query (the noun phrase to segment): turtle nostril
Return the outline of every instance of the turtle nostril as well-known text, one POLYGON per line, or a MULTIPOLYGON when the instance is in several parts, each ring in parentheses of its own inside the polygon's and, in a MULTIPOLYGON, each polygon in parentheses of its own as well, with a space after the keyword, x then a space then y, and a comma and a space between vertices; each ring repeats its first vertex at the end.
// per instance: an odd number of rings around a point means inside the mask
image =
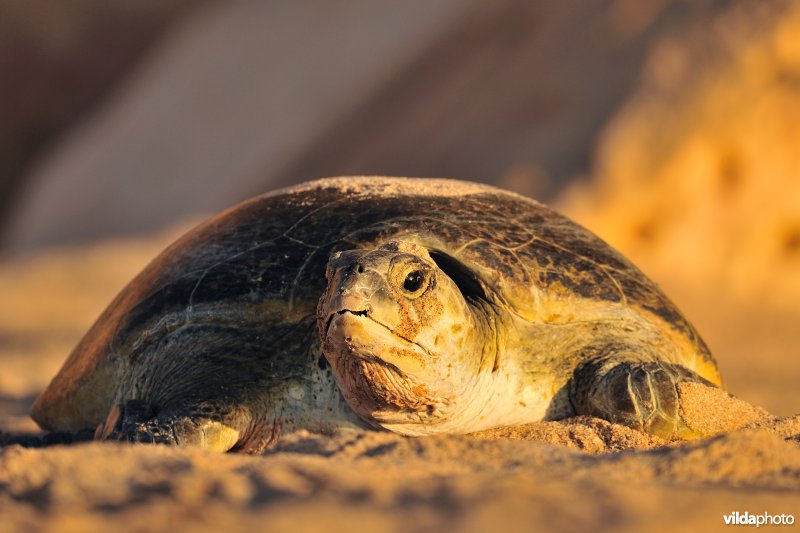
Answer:
POLYGON ((360 263, 358 263, 356 269, 357 273, 362 274, 363 274, 365 270, 363 265, 360 263))

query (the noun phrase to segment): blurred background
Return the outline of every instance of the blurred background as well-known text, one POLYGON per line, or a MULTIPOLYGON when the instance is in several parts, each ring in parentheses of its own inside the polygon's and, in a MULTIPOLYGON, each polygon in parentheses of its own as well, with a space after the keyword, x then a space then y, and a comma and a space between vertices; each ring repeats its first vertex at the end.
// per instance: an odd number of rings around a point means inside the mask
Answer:
POLYGON ((800 3, 789 0, 570 0, 552 3, 517 0, 308 1, 118 0, 0 0, 0 374, 0 425, 22 428, 31 399, 44 387, 78 339, 119 289, 170 241, 200 219, 254 195, 311 178, 351 174, 453 177, 493 183, 546 201, 588 227, 638 263, 678 303, 713 348, 730 391, 777 414, 800 413, 800 3))

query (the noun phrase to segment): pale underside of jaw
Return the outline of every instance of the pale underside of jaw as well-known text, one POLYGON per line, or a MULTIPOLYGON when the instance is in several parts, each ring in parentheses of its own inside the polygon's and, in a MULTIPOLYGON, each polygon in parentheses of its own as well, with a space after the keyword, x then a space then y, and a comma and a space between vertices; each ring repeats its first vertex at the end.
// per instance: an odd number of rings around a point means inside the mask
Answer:
POLYGON ((515 398, 513 383, 498 384, 495 376, 485 373, 471 377, 455 372, 429 387, 430 379, 417 379, 423 375, 438 375, 425 367, 438 361, 421 346, 395 334, 386 326, 372 319, 368 314, 345 311, 333 314, 328 321, 326 340, 336 352, 334 366, 339 370, 342 389, 354 409, 371 422, 391 431, 408 436, 418 436, 442 433, 466 433, 496 426, 496 420, 504 420, 503 414, 491 412, 498 392, 515 398))
POLYGON ((414 377, 433 373, 426 366, 437 363, 436 357, 421 346, 393 333, 391 329, 370 317, 368 313, 344 310, 330 315, 326 330, 326 339, 336 351, 336 364, 344 376, 343 388, 351 387, 350 391, 344 391, 351 401, 367 409, 360 411, 356 405, 351 405, 364 416, 385 429, 408 436, 419 436, 446 433, 466 433, 488 429, 499 426, 534 422, 543 419, 552 394, 550 381, 519 383, 520 369, 503 368, 496 372, 480 372, 473 376, 448 375, 447 383, 437 383, 437 393, 419 385, 422 381, 414 377), (380 381, 392 388, 390 395, 381 387, 380 381), (387 396, 402 400, 395 403, 386 401, 387 396), (442 395, 441 390, 451 391, 442 395))

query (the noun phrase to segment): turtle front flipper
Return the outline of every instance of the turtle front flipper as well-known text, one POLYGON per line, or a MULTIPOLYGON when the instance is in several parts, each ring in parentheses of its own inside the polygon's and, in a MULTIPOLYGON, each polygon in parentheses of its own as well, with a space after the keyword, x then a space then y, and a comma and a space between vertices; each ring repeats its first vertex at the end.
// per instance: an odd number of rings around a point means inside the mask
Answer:
POLYGON ((709 386, 715 385, 684 366, 661 361, 633 361, 620 356, 587 361, 576 370, 570 384, 570 398, 577 414, 595 416, 667 439, 689 439, 703 436, 690 429, 681 416, 680 401, 678 385, 685 382, 694 382, 709 386))
POLYGON ((243 427, 247 425, 246 416, 238 412, 226 410, 210 404, 202 404, 196 407, 156 413, 144 402, 137 400, 130 400, 112 408, 104 422, 100 424, 95 432, 95 440, 115 440, 144 443, 165 444, 199 448, 223 452, 230 450, 239 443, 243 427))

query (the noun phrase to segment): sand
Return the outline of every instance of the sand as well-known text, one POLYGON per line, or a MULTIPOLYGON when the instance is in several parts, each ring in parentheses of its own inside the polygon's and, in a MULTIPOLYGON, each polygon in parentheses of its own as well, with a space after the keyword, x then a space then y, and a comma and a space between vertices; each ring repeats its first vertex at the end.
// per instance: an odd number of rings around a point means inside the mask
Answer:
POLYGON ((257 530, 296 531, 337 530, 402 530, 529 531, 533 529, 562 530, 623 530, 722 529, 722 514, 741 512, 796 513, 800 486, 800 450, 796 441, 800 420, 794 417, 765 429, 740 430, 710 439, 646 450, 587 453, 568 446, 547 444, 541 438, 583 431, 614 447, 625 430, 591 420, 536 428, 532 440, 451 436, 412 439, 380 432, 348 433, 330 437, 301 433, 285 436, 276 449, 262 457, 212 453, 150 445, 95 443, 39 449, 7 448, 0 453, 0 505, 4 518, 0 530, 106 530, 119 527, 136 531, 163 530, 257 530))

